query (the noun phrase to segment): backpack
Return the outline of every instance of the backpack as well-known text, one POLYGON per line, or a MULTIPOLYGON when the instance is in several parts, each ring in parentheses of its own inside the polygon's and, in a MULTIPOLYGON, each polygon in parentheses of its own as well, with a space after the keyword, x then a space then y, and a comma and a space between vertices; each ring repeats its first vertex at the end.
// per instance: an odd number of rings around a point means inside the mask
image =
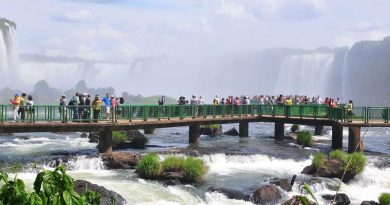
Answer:
POLYGON ((124 100, 125 101, 123 97, 120 97, 119 99, 119 103, 122 104, 124 104, 124 100))

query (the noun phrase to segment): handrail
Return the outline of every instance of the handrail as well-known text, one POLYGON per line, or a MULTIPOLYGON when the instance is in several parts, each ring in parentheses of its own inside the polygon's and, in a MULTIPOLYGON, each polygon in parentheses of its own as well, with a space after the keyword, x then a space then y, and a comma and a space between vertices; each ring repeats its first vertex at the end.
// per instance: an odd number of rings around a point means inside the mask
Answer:
MULTIPOLYGON (((390 108, 386 107, 354 107, 352 112, 348 112, 345 107, 338 107, 334 108, 324 105, 311 104, 307 105, 269 105, 251 104, 249 105, 154 105, 121 105, 114 108, 110 108, 108 115, 106 117, 106 107, 76 106, 42 105, 26 106, 20 107, 18 121, 33 123, 41 121, 50 122, 60 122, 64 123, 73 122, 90 122, 105 121, 114 123, 120 120, 125 120, 129 121, 136 120, 142 120, 146 121, 152 119, 156 120, 178 118, 176 119, 193 118, 247 116, 269 116, 302 118, 327 119, 334 121, 346 122, 355 120, 366 122, 373 120, 379 120, 388 123, 390 116, 390 108)), ((0 105, 0 123, 14 121, 14 106, 10 105, 0 105)))

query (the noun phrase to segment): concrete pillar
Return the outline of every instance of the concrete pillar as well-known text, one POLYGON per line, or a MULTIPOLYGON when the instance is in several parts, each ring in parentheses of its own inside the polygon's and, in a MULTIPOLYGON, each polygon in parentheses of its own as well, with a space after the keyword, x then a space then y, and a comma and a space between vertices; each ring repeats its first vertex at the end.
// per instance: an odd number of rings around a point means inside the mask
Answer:
POLYGON ((349 127, 349 131, 348 146, 348 151, 349 153, 353 153, 355 150, 356 147, 356 151, 360 151, 361 149, 360 145, 361 139, 361 131, 360 127, 349 127))
POLYGON ((200 125, 192 125, 190 126, 189 127, 189 143, 192 144, 196 144, 200 142, 200 125))
POLYGON ((154 134, 155 128, 153 127, 147 127, 149 128, 144 128, 144 134, 154 134))
POLYGON ((247 121, 243 121, 239 123, 239 136, 242 137, 247 137, 249 136, 248 132, 249 134, 249 123, 247 121))
POLYGON ((284 137, 285 132, 284 134, 285 129, 284 124, 283 122, 275 122, 275 140, 282 140, 284 137))
POLYGON ((343 126, 342 126, 338 124, 332 126, 332 148, 335 149, 342 149, 343 145, 343 126))
POLYGON ((316 125, 315 128, 315 135, 322 135, 324 128, 324 126, 320 125, 316 125))
POLYGON ((112 132, 111 128, 104 128, 104 130, 100 131, 99 136, 99 152, 102 153, 111 153, 112 151, 112 132))

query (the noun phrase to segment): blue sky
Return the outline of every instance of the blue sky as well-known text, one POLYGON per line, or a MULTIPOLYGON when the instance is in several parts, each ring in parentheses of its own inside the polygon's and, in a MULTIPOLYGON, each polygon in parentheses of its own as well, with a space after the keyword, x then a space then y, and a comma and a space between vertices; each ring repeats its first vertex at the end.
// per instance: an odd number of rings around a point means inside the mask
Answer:
POLYGON ((388 10, 390 6, 390 1, 386 0, 33 0, 0 0, 0 16, 16 21, 19 44, 19 52, 24 53, 35 53, 56 56, 76 56, 89 59, 126 61, 136 57, 148 57, 171 56, 177 58, 191 58, 191 56, 214 55, 252 50, 259 50, 276 47, 288 47, 310 49, 314 49, 318 47, 333 47, 350 46, 355 42, 361 40, 379 40, 390 34, 390 14, 388 10))

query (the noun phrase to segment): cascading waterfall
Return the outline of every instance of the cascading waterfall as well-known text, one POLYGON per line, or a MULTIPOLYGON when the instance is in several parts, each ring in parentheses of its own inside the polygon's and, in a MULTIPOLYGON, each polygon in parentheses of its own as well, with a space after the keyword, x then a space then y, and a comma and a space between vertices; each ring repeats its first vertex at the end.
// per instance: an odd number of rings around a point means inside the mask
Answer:
POLYGON ((348 75, 347 77, 348 67, 348 58, 349 50, 347 50, 344 55, 343 65, 342 74, 342 99, 345 100, 346 100, 347 96, 346 95, 347 83, 348 75))
POLYGON ((16 27, 14 23, 5 19, 0 19, 0 73, 2 77, 2 85, 8 85, 12 82, 14 83, 19 80, 17 66, 18 59, 17 54, 16 47, 16 27))
POLYGON ((310 54, 292 55, 285 58, 282 62, 278 80, 276 85, 275 92, 277 94, 296 94, 316 96, 317 95, 325 95, 326 93, 327 85, 331 82, 329 82, 329 76, 331 72, 334 59, 334 53, 320 53, 316 52, 310 54))

